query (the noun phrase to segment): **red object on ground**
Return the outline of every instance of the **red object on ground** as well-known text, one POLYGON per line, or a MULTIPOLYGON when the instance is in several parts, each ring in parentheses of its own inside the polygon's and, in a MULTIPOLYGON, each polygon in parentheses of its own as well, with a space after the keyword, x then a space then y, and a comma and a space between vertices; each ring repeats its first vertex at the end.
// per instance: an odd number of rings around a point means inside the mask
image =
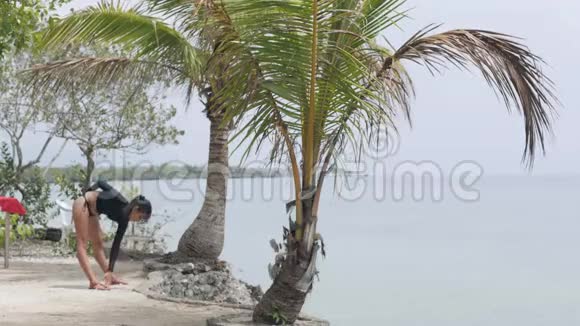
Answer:
POLYGON ((26 210, 23 206, 16 198, 8 197, 1 197, 0 195, 0 211, 5 212, 12 214, 24 215, 26 214, 26 210))

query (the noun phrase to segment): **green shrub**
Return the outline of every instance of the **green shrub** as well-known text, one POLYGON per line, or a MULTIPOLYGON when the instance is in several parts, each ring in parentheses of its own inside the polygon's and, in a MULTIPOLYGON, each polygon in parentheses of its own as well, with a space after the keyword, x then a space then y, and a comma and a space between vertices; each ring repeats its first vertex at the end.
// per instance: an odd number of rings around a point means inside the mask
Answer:
MULTIPOLYGON (((18 215, 14 214, 9 216, 10 220, 10 241, 13 242, 17 240, 26 240, 33 237, 34 233, 34 229, 32 225, 26 224, 24 219, 18 215)), ((4 213, 0 218, 0 243, 4 243, 6 227, 4 213)))
POLYGON ((49 217, 49 213, 55 204, 50 200, 50 186, 43 177, 40 168, 33 166, 29 167, 25 170, 16 164, 7 143, 3 142, 0 145, 0 194, 13 197, 18 198, 27 210, 27 214, 23 218, 21 222, 27 225, 35 225, 46 226, 49 217))

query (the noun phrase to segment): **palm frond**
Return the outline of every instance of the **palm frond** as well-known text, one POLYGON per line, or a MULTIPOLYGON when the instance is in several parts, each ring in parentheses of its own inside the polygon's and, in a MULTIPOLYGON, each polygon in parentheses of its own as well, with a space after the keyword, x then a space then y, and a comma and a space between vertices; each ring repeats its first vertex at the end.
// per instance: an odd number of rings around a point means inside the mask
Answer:
MULTIPOLYGON (((199 43, 195 45, 209 50, 212 50, 206 46, 207 42, 202 42, 200 37, 203 33, 204 27, 203 23, 207 14, 214 14, 213 7, 213 1, 197 0, 145 0, 144 2, 147 6, 150 13, 162 17, 167 20, 172 21, 174 26, 178 28, 184 36, 199 43)), ((204 40, 212 42, 216 40, 204 40)))
POLYGON ((534 54, 525 46, 517 42, 513 36, 488 31, 460 29, 427 36, 435 27, 431 26, 417 33, 395 52, 393 56, 386 60, 380 72, 387 73, 397 61, 408 60, 427 67, 431 72, 437 72, 448 64, 464 69, 477 68, 487 82, 501 97, 509 110, 514 107, 523 114, 525 123, 525 147, 523 158, 531 167, 534 158, 538 149, 545 153, 545 134, 551 132, 551 126, 555 113, 555 104, 557 100, 553 92, 553 83, 544 73, 540 66, 543 62, 541 58, 534 54))
POLYGON ((138 8, 124 8, 116 3, 104 3, 76 12, 54 23, 44 32, 40 46, 44 48, 55 48, 64 44, 97 42, 122 46, 126 50, 131 51, 134 58, 158 62, 176 67, 183 71, 193 80, 201 80, 207 54, 191 45, 189 40, 178 31, 156 18, 147 15, 138 8))
POLYGON ((170 80, 176 81, 179 85, 187 74, 178 67, 142 60, 138 60, 125 57, 82 57, 41 64, 37 64, 22 72, 22 74, 29 85, 38 92, 48 91, 52 93, 58 93, 67 88, 62 86, 73 84, 81 78, 83 82, 103 87, 120 82, 129 80, 146 82, 155 81, 164 82, 170 80))
POLYGON ((364 27, 364 33, 367 37, 368 41, 378 37, 379 33, 396 24, 401 20, 407 17, 407 11, 402 8, 406 1, 407 0, 363 0, 360 4, 360 18, 364 27))
MULTIPOLYGON (((225 9, 236 29, 236 35, 229 38, 230 42, 224 42, 219 49, 220 55, 209 60, 215 67, 227 65, 232 77, 244 75, 236 72, 256 66, 252 62, 257 62, 261 73, 252 74, 257 80, 253 83, 240 82, 227 84, 221 96, 225 101, 237 101, 230 106, 248 109, 239 105, 245 97, 228 95, 235 90, 237 94, 249 93, 238 89, 249 84, 255 85, 251 98, 255 99, 263 96, 263 100, 256 101, 249 109, 255 109, 261 112, 272 107, 267 94, 272 94, 289 127, 293 139, 303 137, 303 123, 310 100, 309 96, 311 73, 312 60, 311 56, 312 44, 312 1, 275 1, 258 0, 254 1, 223 1, 225 9)), ((379 98, 364 87, 364 79, 370 78, 368 68, 362 58, 366 56, 363 48, 356 48, 360 44, 364 44, 368 37, 360 32, 366 30, 361 24, 360 13, 356 11, 356 1, 338 1, 328 0, 319 2, 319 29, 317 47, 321 48, 318 58, 318 85, 315 92, 317 104, 315 117, 317 129, 315 135, 321 143, 326 133, 325 122, 334 120, 328 116, 340 116, 339 108, 368 99, 356 107, 363 109, 378 109, 379 98), (360 93, 367 93, 367 97, 362 98, 360 93)), ((383 14, 380 19, 392 21, 393 15, 383 14)), ((273 116, 265 114, 256 116, 268 118, 273 116)))

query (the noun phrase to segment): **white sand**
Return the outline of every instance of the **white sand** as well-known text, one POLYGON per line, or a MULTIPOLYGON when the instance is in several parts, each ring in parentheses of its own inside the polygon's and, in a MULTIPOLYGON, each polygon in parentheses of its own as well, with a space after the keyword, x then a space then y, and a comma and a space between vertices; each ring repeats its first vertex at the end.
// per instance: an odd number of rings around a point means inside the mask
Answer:
MULTIPOLYGON (((18 259, 12 263, 9 270, 0 269, 0 325, 106 325, 110 326, 178 325, 199 326, 206 325, 206 318, 231 313, 236 310, 214 306, 196 306, 152 300, 132 290, 144 280, 138 263, 118 262, 117 267, 120 276, 129 282, 129 286, 116 286, 112 291, 103 291, 87 290, 88 282, 73 259, 38 259, 28 260, 18 259)), ((99 270, 94 266, 93 271, 99 270)))

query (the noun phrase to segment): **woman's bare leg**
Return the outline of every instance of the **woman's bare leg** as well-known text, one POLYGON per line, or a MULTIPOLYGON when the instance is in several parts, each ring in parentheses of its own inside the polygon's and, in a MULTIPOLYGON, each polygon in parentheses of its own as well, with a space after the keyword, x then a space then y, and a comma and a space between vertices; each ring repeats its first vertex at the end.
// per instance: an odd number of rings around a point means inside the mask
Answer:
MULTIPOLYGON (((108 263, 104 251, 103 240, 104 234, 101 229, 99 221, 97 217, 91 217, 89 221, 89 238, 93 245, 94 256, 106 276, 108 271, 108 263)), ((110 273, 110 279, 109 281, 111 285, 125 285, 128 283, 123 280, 110 273)), ((107 280, 105 276, 105 280, 104 284, 107 285, 107 280)))
POLYGON ((80 266, 90 282, 89 288, 104 289, 104 287, 99 282, 92 270, 90 266, 89 258, 87 252, 87 246, 89 234, 88 232, 89 226, 89 212, 85 204, 85 198, 77 198, 73 205, 73 217, 76 234, 77 257, 79 261, 80 266))
POLYGON ((108 269, 108 263, 104 251, 103 241, 103 237, 98 217, 92 215, 89 219, 89 238, 92 243, 94 256, 99 265, 104 273, 106 273, 108 269))

